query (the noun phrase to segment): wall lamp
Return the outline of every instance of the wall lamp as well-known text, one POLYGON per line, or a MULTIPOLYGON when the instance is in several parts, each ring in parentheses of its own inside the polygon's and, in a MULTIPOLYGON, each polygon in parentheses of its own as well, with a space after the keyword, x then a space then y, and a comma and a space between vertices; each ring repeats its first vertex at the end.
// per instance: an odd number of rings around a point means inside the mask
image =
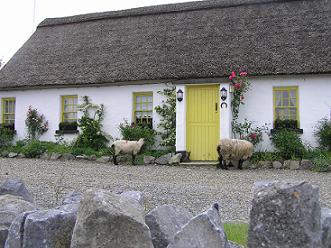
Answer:
POLYGON ((180 103, 183 99, 183 92, 180 88, 177 92, 177 99, 180 103))
POLYGON ((222 101, 225 101, 227 98, 227 90, 223 87, 220 91, 222 101))

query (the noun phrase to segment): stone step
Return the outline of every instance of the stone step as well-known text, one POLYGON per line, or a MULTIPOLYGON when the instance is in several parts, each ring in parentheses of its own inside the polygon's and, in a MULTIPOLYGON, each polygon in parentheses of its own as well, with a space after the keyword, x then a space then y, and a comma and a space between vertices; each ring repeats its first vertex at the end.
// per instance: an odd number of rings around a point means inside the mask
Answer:
POLYGON ((182 166, 216 166, 218 163, 218 161, 191 161, 189 162, 183 162, 179 164, 182 166))

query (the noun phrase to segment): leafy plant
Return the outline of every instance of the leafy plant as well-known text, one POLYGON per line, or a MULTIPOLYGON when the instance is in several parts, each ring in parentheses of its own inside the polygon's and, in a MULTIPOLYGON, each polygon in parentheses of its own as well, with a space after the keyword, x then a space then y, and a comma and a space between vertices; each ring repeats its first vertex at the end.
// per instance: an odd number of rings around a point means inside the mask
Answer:
POLYGON ((314 165, 313 169, 316 171, 321 172, 326 172, 330 170, 331 166, 331 158, 329 158, 325 156, 321 155, 322 156, 317 157, 312 160, 314 165))
POLYGON ((255 152, 250 159, 250 162, 254 164, 256 164, 260 161, 277 161, 282 160, 281 156, 277 153, 273 152, 255 152))
POLYGON ((146 126, 138 125, 140 124, 137 125, 133 123, 129 125, 126 119, 125 122, 120 124, 119 127, 123 139, 128 140, 139 140, 140 138, 144 138, 145 142, 145 143, 142 149, 145 150, 150 150, 153 146, 155 142, 155 140, 156 132, 152 129, 146 126))
POLYGON ((235 135, 235 136, 239 136, 240 139, 248 140, 249 141, 254 145, 256 145, 263 141, 263 133, 268 133, 269 129, 267 124, 265 123, 263 126, 259 127, 253 127, 253 122, 246 119, 245 119, 243 123, 239 123, 235 121, 233 121, 232 126, 233 131, 235 135))
POLYGON ((300 158, 302 158, 306 151, 304 146, 299 136, 296 132, 285 129, 282 129, 272 135, 271 138, 272 143, 280 155, 283 159, 300 158))
POLYGON ((48 121, 46 121, 44 115, 38 113, 37 109, 32 109, 32 107, 30 105, 27 114, 27 116, 25 122, 27 129, 27 139, 30 140, 34 140, 39 139, 40 136, 46 132, 47 132, 48 128, 48 121))
POLYGON ((317 138, 319 144, 321 148, 326 149, 329 151, 331 151, 331 121, 326 118, 323 118, 323 119, 319 121, 315 131, 314 134, 317 138))
POLYGON ((158 126, 161 130, 159 133, 160 134, 162 139, 161 144, 163 146, 170 148, 170 150, 174 151, 175 149, 176 131, 176 88, 174 87, 170 87, 172 88, 167 88, 162 91, 157 92, 165 97, 165 101, 162 101, 162 105, 160 106, 156 106, 155 109, 157 113, 162 117, 158 126))
POLYGON ((110 137, 102 131, 102 126, 103 128, 102 121, 103 121, 105 112, 103 103, 100 105, 92 104, 88 96, 82 96, 83 103, 79 106, 78 110, 84 113, 78 121, 78 125, 82 131, 77 138, 75 145, 76 147, 91 148, 95 150, 98 150, 106 147, 110 139, 110 137))
POLYGON ((47 150, 45 145, 41 142, 37 140, 33 140, 29 142, 25 145, 25 146, 21 148, 21 152, 28 158, 34 158, 40 155, 46 151, 47 150))
POLYGON ((294 129, 298 128, 298 124, 297 120, 287 119, 276 119, 275 121, 274 128, 277 129, 294 129))
POLYGON ((77 122, 63 122, 59 123, 59 130, 77 130, 78 124, 77 122))
POLYGON ((8 146, 12 144, 15 135, 13 131, 13 130, 10 129, 5 127, 0 127, 0 148, 8 146))

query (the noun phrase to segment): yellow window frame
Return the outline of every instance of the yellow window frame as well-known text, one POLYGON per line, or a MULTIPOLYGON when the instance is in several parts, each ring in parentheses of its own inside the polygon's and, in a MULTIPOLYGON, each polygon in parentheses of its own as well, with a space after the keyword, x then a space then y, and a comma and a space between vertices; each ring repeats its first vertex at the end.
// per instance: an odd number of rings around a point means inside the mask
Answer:
MULTIPOLYGON (((152 116, 153 115, 153 93, 152 91, 150 92, 134 92, 133 95, 133 123, 137 124, 136 121, 136 113, 139 112, 152 112, 152 116), (143 102, 141 99, 140 103, 150 103, 152 104, 152 109, 150 110, 141 110, 137 111, 137 104, 136 99, 138 96, 143 97, 143 96, 150 97, 152 98, 152 101, 150 102, 149 101, 143 102)), ((151 124, 152 125, 154 123, 149 123, 147 117, 147 124, 151 124)), ((152 119, 153 121, 153 116, 152 119)), ((141 119, 143 119, 142 117, 141 119)))
MULTIPOLYGON (((296 119, 298 124, 298 128, 300 126, 299 121, 299 91, 298 86, 284 86, 282 87, 273 87, 273 103, 274 117, 274 121, 275 121, 277 117, 276 112, 276 108, 286 109, 295 108, 296 110, 296 119), (293 90, 295 91, 295 96, 296 100, 295 103, 295 107, 287 106, 276 106, 276 92, 279 91, 281 92, 288 91, 288 96, 290 96, 290 91, 293 90)), ((287 98, 290 99, 290 98, 291 97, 287 98)))
POLYGON ((2 123, 5 124, 11 124, 7 122, 9 119, 6 119, 5 116, 8 115, 14 115, 13 123, 15 123, 15 115, 16 103, 16 99, 15 97, 12 97, 8 98, 2 98, 2 123), (13 111, 15 112, 8 112, 8 114, 5 110, 5 103, 8 102, 14 102, 14 106, 13 111))
POLYGON ((77 103, 78 101, 78 96, 76 95, 63 95, 65 96, 61 96, 61 122, 67 122, 69 120, 73 121, 77 121, 77 118, 64 118, 64 115, 68 113, 76 113, 77 115, 77 110, 75 111, 65 111, 65 106, 76 106, 76 108, 78 104, 65 104, 65 99, 77 99, 77 103))

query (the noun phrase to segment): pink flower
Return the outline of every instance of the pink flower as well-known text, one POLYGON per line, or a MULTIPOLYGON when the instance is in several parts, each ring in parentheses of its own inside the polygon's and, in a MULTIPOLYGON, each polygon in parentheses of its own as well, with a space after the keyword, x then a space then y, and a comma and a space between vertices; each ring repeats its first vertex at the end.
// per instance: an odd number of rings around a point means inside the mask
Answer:
POLYGON ((235 83, 234 86, 235 89, 238 90, 241 88, 241 84, 239 83, 235 83))
POLYGON ((240 98, 241 102, 242 101, 246 98, 245 97, 241 95, 240 98))
POLYGON ((247 76, 247 72, 240 72, 240 76, 243 77, 247 76))
POLYGON ((257 134, 256 133, 252 133, 248 136, 252 139, 256 139, 257 138, 257 134))
POLYGON ((234 71, 232 71, 230 77, 229 75, 229 80, 231 80, 236 77, 236 75, 234 71))

